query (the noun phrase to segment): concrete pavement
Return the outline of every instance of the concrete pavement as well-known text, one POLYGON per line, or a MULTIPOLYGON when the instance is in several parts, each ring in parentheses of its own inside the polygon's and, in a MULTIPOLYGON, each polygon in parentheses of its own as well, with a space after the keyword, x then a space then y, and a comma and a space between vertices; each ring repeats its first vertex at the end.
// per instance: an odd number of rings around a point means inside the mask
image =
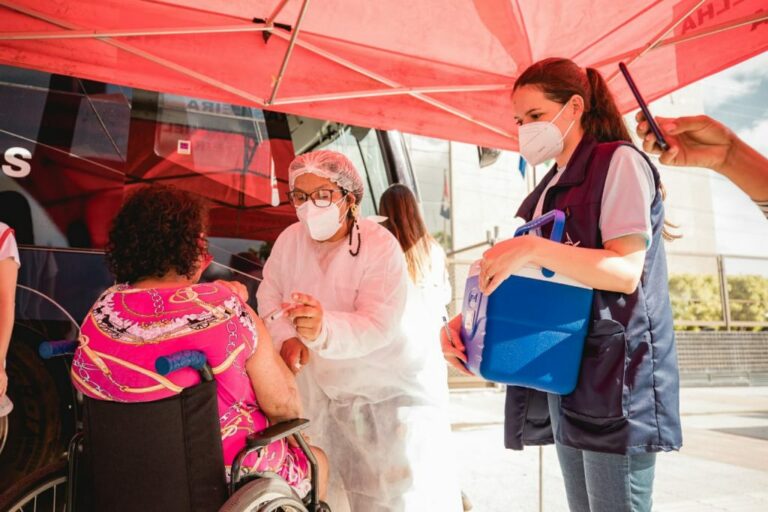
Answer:
MULTIPOLYGON (((728 388, 685 388, 681 390, 681 408, 685 447, 679 452, 658 455, 654 497, 654 510, 660 512, 768 512, 768 387, 732 387, 728 388)), ((522 453, 503 450, 503 392, 486 390, 454 391, 451 395, 451 415, 455 436, 454 448, 458 458, 463 490, 469 495, 476 512, 539 512, 539 482, 540 460, 543 480, 543 512, 568 512, 560 471, 553 447, 525 449, 522 453)))

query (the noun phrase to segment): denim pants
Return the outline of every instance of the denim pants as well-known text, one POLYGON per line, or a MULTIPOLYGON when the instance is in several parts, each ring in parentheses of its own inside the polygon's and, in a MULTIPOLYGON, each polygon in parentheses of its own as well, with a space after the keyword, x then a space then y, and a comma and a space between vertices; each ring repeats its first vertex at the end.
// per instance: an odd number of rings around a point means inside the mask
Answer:
MULTIPOLYGON (((652 492, 656 457, 656 453, 645 453, 633 455, 623 455, 576 449, 556 443, 556 449, 565 485, 570 512, 650 512, 652 507, 652 492)), ((557 431, 559 419, 559 395, 549 395, 548 399, 553 431, 557 431)))

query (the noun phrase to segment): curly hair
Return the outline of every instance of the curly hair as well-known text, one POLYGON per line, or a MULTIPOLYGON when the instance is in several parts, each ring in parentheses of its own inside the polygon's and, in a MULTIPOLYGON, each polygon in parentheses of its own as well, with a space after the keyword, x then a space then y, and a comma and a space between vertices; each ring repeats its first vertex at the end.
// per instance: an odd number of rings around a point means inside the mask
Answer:
POLYGON ((201 234, 207 231, 207 208, 201 199, 187 192, 168 186, 153 185, 141 188, 129 196, 112 222, 106 256, 109 267, 119 283, 133 283, 143 278, 162 277, 172 270, 183 276, 192 277, 198 269, 200 256, 208 249, 201 242, 201 234))

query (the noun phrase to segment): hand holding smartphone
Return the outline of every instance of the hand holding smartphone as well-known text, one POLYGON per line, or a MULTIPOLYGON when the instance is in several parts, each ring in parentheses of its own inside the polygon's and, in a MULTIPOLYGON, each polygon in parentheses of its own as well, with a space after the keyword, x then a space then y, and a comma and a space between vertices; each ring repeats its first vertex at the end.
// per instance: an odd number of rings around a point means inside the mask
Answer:
POLYGON ((647 105, 639 91, 626 66, 623 62, 619 62, 619 68, 635 98, 647 122, 656 139, 656 143, 662 151, 667 151, 670 147, 656 122, 651 114, 647 105))

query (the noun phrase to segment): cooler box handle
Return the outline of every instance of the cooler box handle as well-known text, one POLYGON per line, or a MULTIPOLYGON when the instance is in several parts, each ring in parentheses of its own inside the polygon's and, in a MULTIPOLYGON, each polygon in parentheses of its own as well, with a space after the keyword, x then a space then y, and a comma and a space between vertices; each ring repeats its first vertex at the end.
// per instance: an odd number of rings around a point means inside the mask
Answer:
MULTIPOLYGON (((524 235, 533 230, 538 229, 553 221, 553 227, 550 236, 550 240, 560 243, 564 234, 565 218, 564 212, 557 210, 552 210, 547 213, 530 221, 517 229, 514 235, 516 237, 524 235)), ((542 268, 542 274, 548 278, 554 276, 554 272, 546 268, 542 268)))

